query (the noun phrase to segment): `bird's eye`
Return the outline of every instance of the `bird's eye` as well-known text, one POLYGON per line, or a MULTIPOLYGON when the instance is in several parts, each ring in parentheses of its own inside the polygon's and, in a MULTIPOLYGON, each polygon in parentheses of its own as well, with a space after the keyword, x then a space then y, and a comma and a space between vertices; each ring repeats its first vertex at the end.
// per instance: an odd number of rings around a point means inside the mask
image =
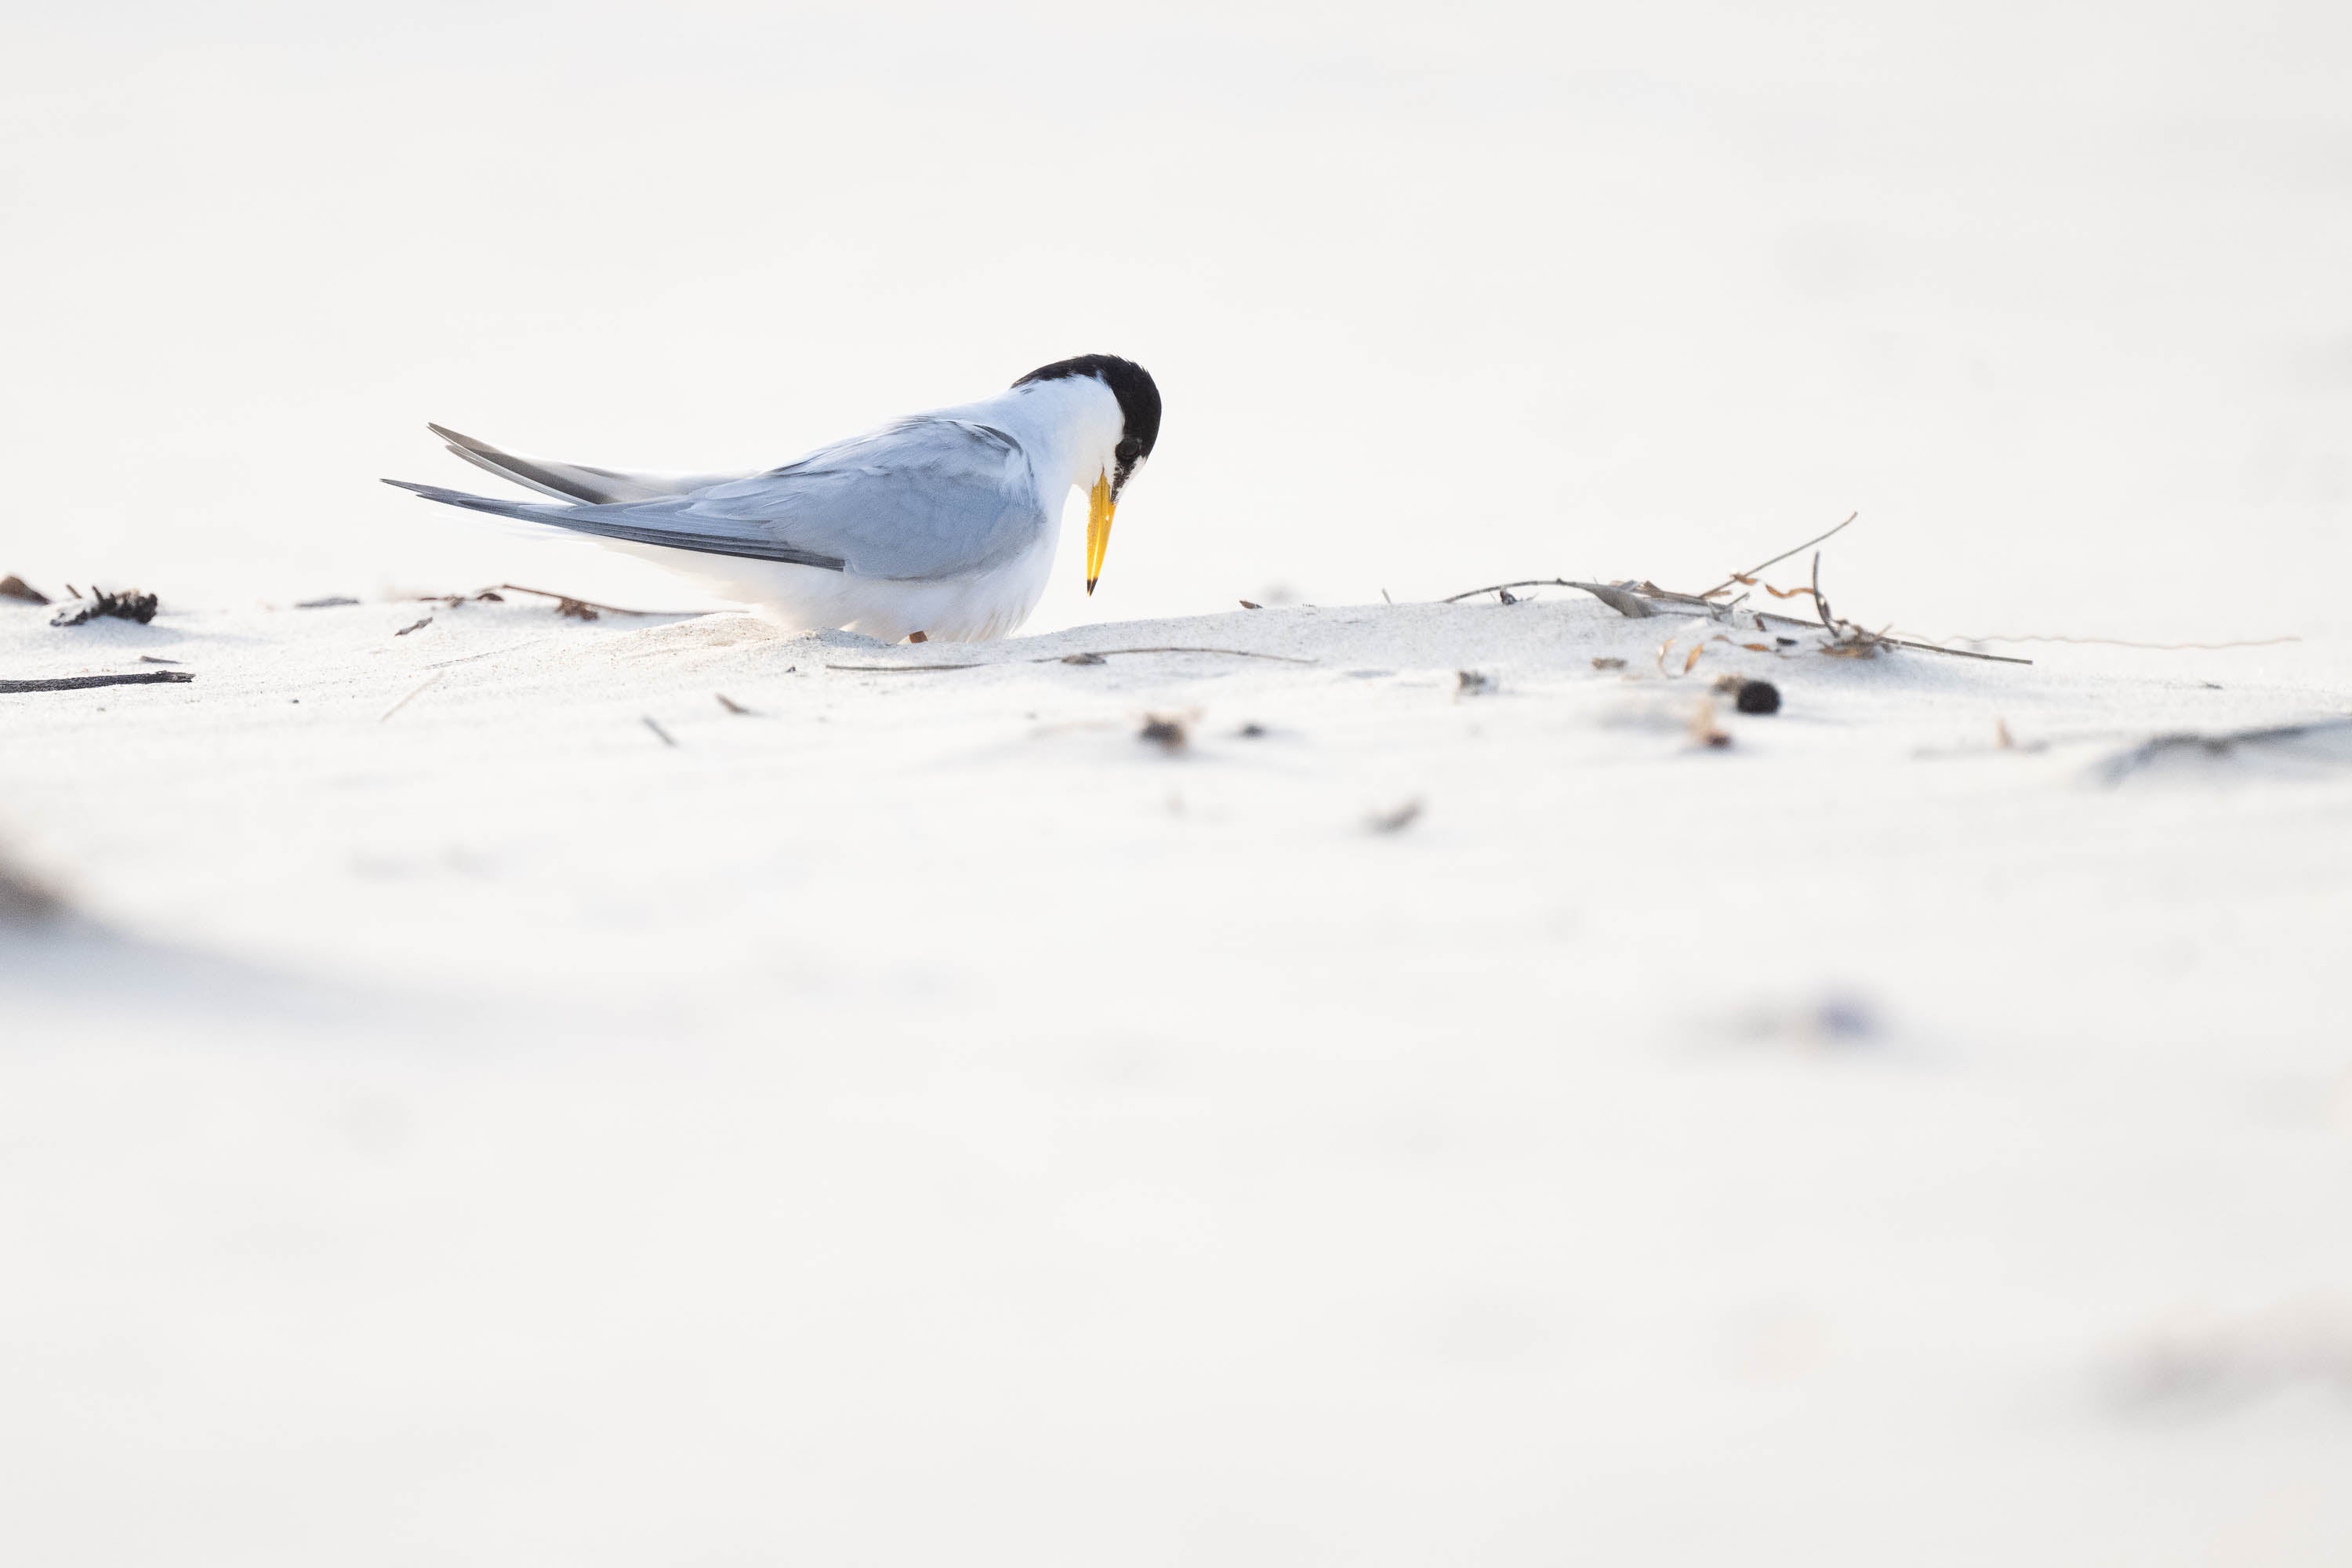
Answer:
POLYGON ((1138 438, 1130 436, 1120 440, 1116 449, 1117 459, 1122 467, 1131 466, 1140 455, 1141 444, 1138 438))

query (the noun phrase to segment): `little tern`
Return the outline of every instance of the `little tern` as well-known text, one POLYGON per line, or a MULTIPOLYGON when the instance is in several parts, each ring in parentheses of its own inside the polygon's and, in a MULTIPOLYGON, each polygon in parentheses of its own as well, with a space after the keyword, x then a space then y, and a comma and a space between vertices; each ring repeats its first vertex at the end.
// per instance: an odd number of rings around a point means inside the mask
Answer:
POLYGON ((665 475, 626 472, 514 455, 437 426, 427 426, 457 458, 554 500, 507 500, 394 479, 383 481, 438 502, 571 530, 678 571, 796 629, 844 628, 894 641, 918 632, 940 640, 983 640, 1009 635, 1030 615, 1045 589, 1069 490, 1088 491, 1086 581, 1090 595, 1099 578, 1118 501, 1157 443, 1162 404, 1154 379, 1134 362, 1094 353, 1042 366, 992 398, 909 417, 772 468, 739 474, 665 475))

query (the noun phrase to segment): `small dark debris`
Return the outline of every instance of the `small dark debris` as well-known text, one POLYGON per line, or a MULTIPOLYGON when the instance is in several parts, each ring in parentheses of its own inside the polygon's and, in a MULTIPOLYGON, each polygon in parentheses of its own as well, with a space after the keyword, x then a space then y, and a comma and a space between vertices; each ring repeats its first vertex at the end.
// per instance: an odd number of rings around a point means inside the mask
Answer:
POLYGON ((1591 658, 1591 666, 1597 670, 1616 670, 1625 668, 1627 661, 1622 658, 1603 656, 1591 658))
POLYGON ((138 662, 157 665, 176 665, 182 661, 172 658, 151 655, 141 655, 138 662))
POLYGON ((1499 604, 1508 605, 1519 602, 1518 596, 1514 595, 1507 588, 1497 589, 1499 604))
POLYGON ((1171 753, 1182 751, 1188 743, 1188 730, 1180 718, 1153 714, 1148 716, 1138 734, 1139 741, 1156 744, 1171 753))
POLYGON ((1457 696, 1490 694, 1498 687, 1495 679, 1480 671, 1464 669, 1457 671, 1457 696))
POLYGON ((643 716, 642 722, 667 746, 675 748, 678 744, 666 730, 650 716, 643 716))
POLYGON ((2248 752, 2284 762, 2338 765, 2352 761, 2352 717, 2213 733, 2181 732, 2160 735, 2106 760, 2100 771, 2111 784, 2158 763, 2204 759, 2231 759, 2248 752))
POLYGON ((98 616, 120 618, 143 625, 151 623, 158 609, 157 595, 134 590, 119 594, 106 592, 93 587, 94 596, 76 608, 62 612, 50 622, 53 626, 68 626, 83 624, 98 616))
POLYGON ((1394 834, 1412 825, 1423 812, 1423 802, 1414 797, 1390 810, 1375 814, 1368 819, 1367 826, 1370 831, 1381 834, 1394 834))
POLYGON ((599 611, 593 606, 584 602, 567 596, 559 596, 557 610, 558 616, 587 621, 597 621, 600 617, 599 611))
POLYGON ((29 875, 0 862, 0 925, 31 926, 57 919, 66 911, 63 899, 53 889, 29 875))
POLYGON ((401 629, 394 633, 394 637, 404 637, 431 624, 433 617, 429 615, 401 629))
POLYGON ((1710 731, 1704 737, 1704 743, 1710 748, 1720 749, 1728 749, 1733 743, 1733 739, 1730 734, 1718 729, 1710 731))
POLYGON ((927 631, 918 630, 909 634, 906 639, 908 643, 917 644, 924 643, 929 640, 927 631))
POLYGON ((505 603, 505 596, 495 590, 486 589, 474 595, 476 602, 505 603))
POLYGON ((1059 661, 1066 665, 1100 665, 1108 662, 1102 654, 1091 652, 1081 652, 1063 657, 1059 661))
POLYGON ((1781 707, 1781 697, 1776 686, 1769 681, 1758 679, 1742 681, 1736 693, 1734 704, 1738 712, 1752 714, 1775 714, 1781 707))
POLYGON ((1874 1039, 1883 1032, 1880 1021, 1868 1004, 1853 996, 1834 994, 1822 998, 1811 1010, 1807 1021, 1811 1036, 1822 1042, 1834 1044, 1857 1044, 1874 1039))
POLYGON ((1799 639, 1786 637, 1776 636, 1774 639, 1776 644, 1781 647, 1790 647, 1797 646, 1799 639))
POLYGON ((1237 601, 1242 607, 1246 610, 1258 610, 1264 608, 1262 605, 1244 599, 1237 601))
POLYGON ((1237 732, 1239 737, 1249 739, 1264 738, 1269 732, 1265 726, 1260 723, 1253 721, 1243 724, 1237 732))
POLYGON ((44 605, 51 603, 48 597, 32 587, 19 576, 11 574, 0 579, 0 597, 37 605, 44 605))
POLYGON ((713 693, 719 703, 727 711, 731 714, 749 716, 756 716, 753 710, 738 703, 723 693, 713 693))
POLYGON ((343 595, 331 595, 319 598, 297 602, 294 608, 305 610, 353 606, 362 603, 358 598, 343 595))

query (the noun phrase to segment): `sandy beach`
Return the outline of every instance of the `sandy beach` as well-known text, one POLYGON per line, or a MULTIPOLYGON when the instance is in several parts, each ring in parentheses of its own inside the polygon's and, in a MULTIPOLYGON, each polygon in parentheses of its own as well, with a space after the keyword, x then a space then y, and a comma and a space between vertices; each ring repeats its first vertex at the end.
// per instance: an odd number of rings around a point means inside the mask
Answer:
POLYGON ((1758 654, 1699 618, 1633 619, 1559 589, 1520 603, 1269 608, 963 646, 782 634, 749 616, 565 617, 546 598, 203 611, 53 629, 44 609, 0 606, 0 659, 12 675, 183 670, 190 681, 5 697, 9 844, 75 913, 0 937, 0 1140, 11 1515, 52 1563, 168 1559, 188 1539, 234 1543, 242 1562, 941 1560, 984 1538, 1034 1562, 1555 1562, 1564 1542, 1619 1562, 1731 1561, 1766 1531, 1776 1561, 2036 1562, 2319 1562, 2352 1525, 2340 1476, 2352 1367, 2352 1090, 2337 986, 2352 874, 2352 773, 2341 731, 2138 752, 2149 739, 2341 720, 2345 649, 2324 643, 2199 653, 2033 647, 2030 668, 1905 653, 1832 658, 1816 633, 1758 654), (1779 711, 1740 713, 1720 678, 1771 681, 1779 711))

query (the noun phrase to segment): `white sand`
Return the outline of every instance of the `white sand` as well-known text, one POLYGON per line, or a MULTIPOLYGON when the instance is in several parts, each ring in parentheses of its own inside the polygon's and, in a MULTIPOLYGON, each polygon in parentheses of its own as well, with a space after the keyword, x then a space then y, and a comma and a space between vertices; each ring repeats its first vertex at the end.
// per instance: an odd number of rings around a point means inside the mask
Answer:
POLYGON ((40 1563, 2340 1563, 2352 1541, 2352 1041, 2340 984, 2352 916, 2352 767, 2317 749, 2255 748, 2101 782, 2100 763, 2150 735, 2342 714, 2352 661, 2338 643, 2170 655, 2035 647, 2032 669, 1909 655, 1863 662, 1707 647, 1684 678, 1690 622, 1628 620, 1569 592, 1515 606, 1302 608, 1090 627, 976 649, 782 636, 748 618, 568 621, 541 602, 205 612, 53 631, 42 611, 0 605, 0 676, 184 668, 193 683, 0 698, 0 813, 17 858, 62 886, 95 928, 0 936, 1 1470, 13 1555, 40 1563), (1780 683, 1780 715, 1719 714, 1727 750, 1689 738, 1711 677, 1737 670, 1780 683), (1248 649, 1311 663, 1154 653, 1082 666, 1008 660, 1162 644, 1248 649), (1181 754, 1136 738, 1146 712, 1184 716, 1181 754), (966 659, 990 668, 917 676, 826 668, 966 659))

